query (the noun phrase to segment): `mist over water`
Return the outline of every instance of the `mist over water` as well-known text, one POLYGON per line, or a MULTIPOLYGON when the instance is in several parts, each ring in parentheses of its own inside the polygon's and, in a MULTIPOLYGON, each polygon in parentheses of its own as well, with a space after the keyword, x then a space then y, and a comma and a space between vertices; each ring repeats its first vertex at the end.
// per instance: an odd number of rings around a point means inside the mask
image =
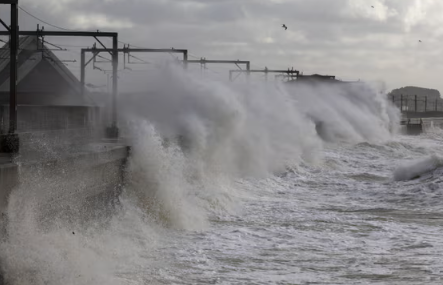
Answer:
POLYGON ((298 105, 302 107, 303 112, 315 121, 323 123, 323 136, 326 140, 335 142, 339 141, 348 142, 376 142, 385 141, 390 138, 392 134, 398 131, 400 116, 400 111, 386 100, 386 94, 378 91, 373 87, 362 82, 353 82, 341 84, 334 83, 328 84, 314 84, 302 83, 288 87, 290 93, 296 97, 298 105))
POLYGON ((161 136, 175 140, 181 135, 189 147, 187 154, 214 171, 240 177, 251 176, 265 176, 275 172, 284 171, 286 167, 298 164, 303 160, 313 161, 319 153, 321 143, 315 132, 315 125, 298 111, 294 99, 282 88, 261 83, 249 86, 230 85, 209 78, 203 79, 190 76, 177 69, 169 69, 147 80, 147 87, 150 91, 145 93, 128 95, 121 103, 121 107, 136 120, 141 118, 150 121, 161 136))
POLYGON ((288 249, 288 263, 295 259, 289 253, 298 250, 293 246, 297 241, 304 242, 293 228, 288 228, 287 237, 282 231, 284 221, 295 227, 303 213, 314 218, 320 215, 306 210, 317 203, 336 201, 324 195, 344 195, 338 184, 348 185, 348 174, 356 170, 349 164, 357 159, 368 160, 371 154, 381 169, 370 172, 371 166, 360 166, 369 173, 351 173, 380 181, 392 175, 394 169, 385 162, 381 153, 390 149, 399 120, 399 113, 381 94, 362 83, 333 85, 285 84, 272 82, 230 83, 210 78, 202 79, 169 66, 146 79, 146 92, 127 94, 119 102, 123 134, 132 146, 127 172, 127 180, 120 206, 105 222, 92 219, 76 223, 58 219, 44 229, 35 218, 36 207, 45 207, 26 197, 32 187, 15 191, 12 196, 8 211, 10 219, 9 240, 1 244, 2 265, 9 280, 20 284, 191 284, 220 281, 225 277, 227 283, 242 280, 231 268, 230 258, 245 271, 245 282, 290 282, 284 278, 269 279, 257 272, 276 274, 274 260, 255 272, 252 260, 264 255, 250 256, 251 252, 271 250, 279 240, 288 249), (280 212, 278 204, 287 212, 280 212), (225 275, 216 273, 225 270, 225 275))

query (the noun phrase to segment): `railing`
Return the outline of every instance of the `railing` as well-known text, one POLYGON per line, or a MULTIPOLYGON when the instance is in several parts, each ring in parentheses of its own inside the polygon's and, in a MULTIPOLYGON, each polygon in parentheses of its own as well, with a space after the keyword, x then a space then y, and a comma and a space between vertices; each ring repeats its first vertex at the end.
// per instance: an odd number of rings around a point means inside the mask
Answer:
POLYGON ((423 95, 419 96, 415 95, 405 95, 401 94, 399 95, 395 94, 390 96, 391 101, 403 112, 443 112, 443 100, 440 98, 432 99, 428 99, 428 96, 423 95))
MULTIPOLYGON (((100 107, 76 106, 49 106, 27 105, 18 105, 17 110, 18 117, 17 124, 17 132, 21 133, 24 132, 41 131, 58 130, 77 129, 92 128, 99 125, 101 122, 100 107)), ((0 105, 0 133, 5 133, 8 131, 9 123, 9 105, 0 105)))

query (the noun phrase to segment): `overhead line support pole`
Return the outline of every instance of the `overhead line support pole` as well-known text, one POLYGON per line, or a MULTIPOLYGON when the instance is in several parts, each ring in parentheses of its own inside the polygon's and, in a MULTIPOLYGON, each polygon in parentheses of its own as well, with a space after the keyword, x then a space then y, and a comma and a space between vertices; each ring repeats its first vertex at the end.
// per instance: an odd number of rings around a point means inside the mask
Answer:
POLYGON ((113 36, 112 62, 113 77, 112 80, 112 112, 111 116, 112 116, 111 120, 112 122, 111 126, 107 129, 107 134, 109 138, 118 138, 119 134, 119 131, 117 123, 117 108, 118 86, 118 38, 113 36))
MULTIPOLYGON (((96 48, 89 48, 81 50, 82 54, 92 51, 94 59, 99 53, 103 52, 112 53, 112 98, 111 121, 111 126, 107 130, 107 136, 110 138, 114 138, 118 137, 118 123, 117 125, 118 118, 117 109, 118 87, 118 56, 119 52, 128 53, 148 53, 182 53, 184 61, 187 61, 188 50, 184 49, 159 49, 137 48, 130 48, 125 46, 124 48, 118 48, 118 38, 116 34, 113 38, 113 49, 103 48, 102 49, 96 48)), ((86 64, 81 64, 81 74, 85 74, 86 64)), ((186 62, 184 65, 186 69, 186 62)), ((84 87, 84 82, 82 84, 84 87)))
POLYGON ((183 54, 183 57, 184 65, 183 65, 185 70, 189 69, 188 68, 188 52, 186 49, 183 54))
MULTIPOLYGON (((250 61, 236 60, 208 60, 204 58, 197 60, 188 60, 184 63, 186 63, 186 65, 190 63, 197 63, 203 65, 205 65, 209 63, 216 64, 234 64, 238 66, 238 64, 245 64, 246 66, 246 70, 242 70, 247 72, 247 76, 249 76, 250 65, 250 61)), ((230 81, 232 81, 232 74, 230 71, 229 76, 230 81)))
POLYGON ((83 97, 85 93, 85 68, 83 68, 83 67, 87 65, 86 63, 85 65, 85 53, 82 49, 81 54, 81 63, 80 61, 81 68, 82 66, 80 73, 81 91, 81 96, 83 97))
POLYGON ((6 32, 2 31, 5 35, 10 35, 10 53, 9 58, 10 68, 10 72, 9 76, 10 80, 9 84, 10 88, 9 109, 9 129, 7 135, 1 135, 0 148, 0 152, 13 153, 19 153, 19 138, 17 132, 17 85, 16 87, 17 79, 17 63, 18 41, 18 34, 19 30, 18 23, 18 0, 1 0, 0 4, 10 4, 10 18, 11 24, 9 29, 3 21, 1 21, 2 25, 8 30, 6 32))

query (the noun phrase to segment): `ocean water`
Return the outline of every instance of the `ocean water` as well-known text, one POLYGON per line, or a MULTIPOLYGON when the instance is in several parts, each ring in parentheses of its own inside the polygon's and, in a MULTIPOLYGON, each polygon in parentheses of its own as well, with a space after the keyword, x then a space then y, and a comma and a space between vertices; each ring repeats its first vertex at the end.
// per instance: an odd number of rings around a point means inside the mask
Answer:
POLYGON ((128 167, 128 178, 119 208, 103 222, 90 220, 75 224, 59 221, 49 230, 42 230, 23 201, 23 189, 12 196, 8 214, 13 219, 9 229, 9 239, 0 244, 2 265, 7 280, 14 284, 443 284, 443 239, 441 235, 443 224, 443 130, 430 126, 422 136, 407 137, 398 133, 399 114, 379 92, 364 84, 332 86, 288 86, 255 82, 248 85, 232 85, 215 80, 202 79, 173 70, 166 70, 168 77, 163 74, 147 83, 157 89, 129 98, 121 107, 126 115, 125 136, 130 138, 133 151, 128 167))

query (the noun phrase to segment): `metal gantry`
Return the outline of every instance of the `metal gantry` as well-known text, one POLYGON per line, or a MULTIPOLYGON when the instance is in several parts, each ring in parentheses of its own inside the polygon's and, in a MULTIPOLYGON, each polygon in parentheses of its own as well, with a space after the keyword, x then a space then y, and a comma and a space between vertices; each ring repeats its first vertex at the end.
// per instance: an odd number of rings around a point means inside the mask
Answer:
MULTIPOLYGON (((107 129, 107 136, 111 138, 118 138, 119 134, 118 126, 117 121, 117 108, 118 86, 117 74, 118 70, 118 33, 114 32, 99 32, 101 31, 94 32, 72 31, 46 31, 37 29, 37 31, 19 31, 18 34, 24 36, 33 36, 40 37, 44 36, 59 37, 94 37, 98 42, 104 46, 98 38, 112 38, 112 49, 108 49, 108 51, 112 56, 112 70, 113 74, 112 89, 112 112, 111 125, 107 129)), ((0 36, 9 35, 9 32, 0 31, 0 36)), ((14 120, 14 124, 16 124, 16 117, 14 120)), ((11 59, 13 58, 11 55, 11 59)))
POLYGON ((265 67, 265 69, 261 70, 230 70, 229 73, 229 77, 232 82, 232 77, 233 73, 247 73, 248 75, 252 73, 264 73, 266 76, 266 80, 269 73, 276 73, 285 74, 289 76, 297 76, 301 73, 297 70, 287 68, 289 69, 286 70, 272 70, 265 67))
MULTIPOLYGON (((125 53, 179 53, 183 54, 184 68, 186 69, 187 65, 188 51, 185 49, 161 49, 139 48, 130 48, 125 46, 124 48, 117 48, 113 45, 113 49, 107 49, 104 45, 99 43, 104 47, 100 49, 96 48, 81 49, 81 72, 80 76, 81 86, 81 92, 83 96, 85 90, 85 86, 86 66, 93 60, 102 52, 111 53, 113 57, 119 55, 117 54, 121 52, 125 53), (93 57, 86 63, 86 55, 87 51, 93 53, 93 57)), ((117 66, 113 59, 113 93, 117 94, 117 89, 118 75, 117 66)), ((117 105, 116 96, 113 96, 112 109, 112 114, 113 126, 116 126, 117 118, 117 105)), ((112 128, 108 134, 109 137, 118 137, 118 128, 112 128), (113 133, 114 130, 117 133, 113 133)), ((116 60, 118 61, 118 56, 116 60)))
MULTIPOLYGON (((192 63, 201 64, 202 66, 206 66, 206 64, 235 64, 239 69, 239 71, 245 71, 247 75, 249 75, 250 67, 250 61, 238 60, 208 60, 205 58, 200 58, 202 59, 194 60, 187 60, 187 64, 192 63), (246 69, 244 70, 238 65, 241 64, 245 65, 246 69)), ((230 73, 230 80, 232 80, 231 75, 233 73, 230 73)))
MULTIPOLYGON (((105 52, 107 53, 114 52, 119 53, 121 52, 125 54, 130 53, 178 53, 183 54, 183 60, 185 69, 187 67, 188 50, 184 49, 163 49, 141 48, 128 48, 128 47, 113 49, 102 48, 98 48, 92 47, 94 48, 81 49, 81 72, 80 77, 82 92, 84 95, 85 89, 86 66, 92 61, 101 53, 105 52), (86 63, 86 53, 90 52, 94 55, 86 63)), ((117 79, 117 74, 113 74, 113 80, 117 79)))

